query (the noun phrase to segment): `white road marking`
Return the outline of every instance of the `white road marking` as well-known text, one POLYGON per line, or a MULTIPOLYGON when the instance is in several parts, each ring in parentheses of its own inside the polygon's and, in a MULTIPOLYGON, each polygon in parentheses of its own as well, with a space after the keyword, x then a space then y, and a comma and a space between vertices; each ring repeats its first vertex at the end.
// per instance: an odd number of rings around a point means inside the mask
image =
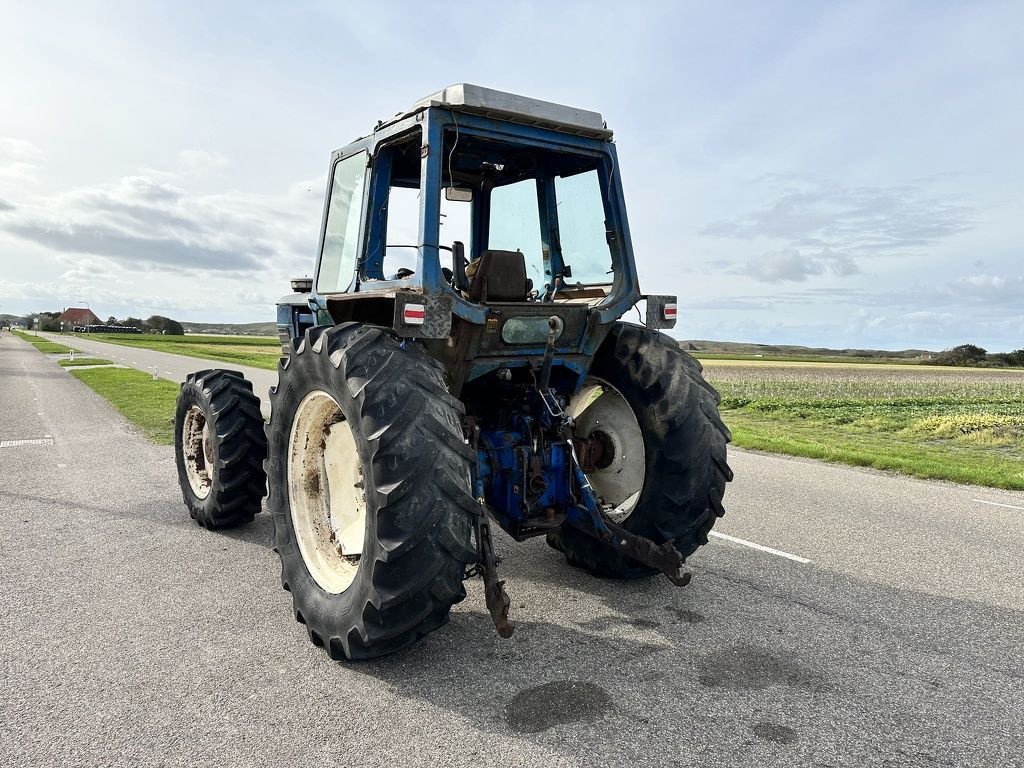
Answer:
POLYGON ((978 499, 971 499, 975 502, 994 506, 1013 509, 1024 511, 1024 507, 1001 503, 989 501, 978 499))
POLYGON ((811 563, 812 561, 806 558, 735 537, 714 531, 710 531, 710 535, 764 552, 785 558, 803 564, 811 563))
POLYGON ((169 371, 165 371, 165 374, 169 376, 173 376, 173 373, 169 371))
POLYGON ((0 440, 0 448, 7 448, 36 445, 53 445, 55 441, 51 438, 33 438, 29 439, 0 440))

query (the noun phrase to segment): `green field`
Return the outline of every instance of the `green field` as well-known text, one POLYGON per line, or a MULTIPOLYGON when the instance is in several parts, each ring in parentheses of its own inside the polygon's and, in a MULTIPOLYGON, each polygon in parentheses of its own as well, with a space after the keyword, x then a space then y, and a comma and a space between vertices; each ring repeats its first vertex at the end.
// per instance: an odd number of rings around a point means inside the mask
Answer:
POLYGON ((96 340, 118 344, 123 346, 147 349, 273 370, 277 367, 281 352, 280 341, 275 337, 251 337, 204 335, 167 336, 152 335, 96 334, 88 337, 96 340))
POLYGON ((915 476, 1012 489, 1024 489, 1024 370, 941 368, 930 366, 718 361, 704 360, 706 377, 722 393, 722 414, 738 446, 901 472, 915 476))
POLYGON ((97 368, 71 371, 73 375, 113 404, 123 415, 137 426, 152 441, 161 445, 173 445, 175 401, 180 388, 178 384, 162 380, 155 380, 148 374, 136 370, 117 368, 97 368))

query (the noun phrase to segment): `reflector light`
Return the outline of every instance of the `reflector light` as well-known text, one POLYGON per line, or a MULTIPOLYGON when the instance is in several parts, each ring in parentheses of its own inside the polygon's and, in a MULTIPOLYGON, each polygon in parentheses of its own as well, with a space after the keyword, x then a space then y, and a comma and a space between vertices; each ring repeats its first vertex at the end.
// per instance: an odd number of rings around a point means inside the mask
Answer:
POLYGON ((408 325, 422 325, 425 321, 425 305, 419 304, 406 304, 403 309, 403 322, 408 325))
POLYGON ((671 304, 665 304, 663 307, 663 319, 668 320, 675 320, 677 317, 677 305, 673 303, 671 304))

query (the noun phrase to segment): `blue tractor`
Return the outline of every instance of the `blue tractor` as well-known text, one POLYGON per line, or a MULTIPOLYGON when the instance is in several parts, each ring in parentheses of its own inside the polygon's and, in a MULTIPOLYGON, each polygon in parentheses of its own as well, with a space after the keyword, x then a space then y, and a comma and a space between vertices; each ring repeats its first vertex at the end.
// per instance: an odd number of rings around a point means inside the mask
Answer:
POLYGON ((251 521, 266 493, 284 585, 311 640, 335 658, 371 658, 403 648, 446 623, 451 606, 465 597, 465 579, 482 576, 487 607, 502 637, 514 631, 492 541, 492 520, 516 540, 542 535, 574 565, 605 577, 628 578, 662 573, 678 586, 690 581, 683 561, 701 545, 723 510, 729 435, 718 414, 718 395, 702 376, 701 365, 661 331, 676 324, 676 297, 640 293, 612 133, 599 114, 461 83, 429 96, 332 155, 314 278, 293 281, 293 293, 277 305, 282 351, 278 385, 270 391, 271 416, 264 429, 259 400, 240 373, 199 371, 182 384, 176 419, 176 447, 183 497, 195 520, 212 529, 251 521), (642 326, 619 319, 643 303, 642 326))

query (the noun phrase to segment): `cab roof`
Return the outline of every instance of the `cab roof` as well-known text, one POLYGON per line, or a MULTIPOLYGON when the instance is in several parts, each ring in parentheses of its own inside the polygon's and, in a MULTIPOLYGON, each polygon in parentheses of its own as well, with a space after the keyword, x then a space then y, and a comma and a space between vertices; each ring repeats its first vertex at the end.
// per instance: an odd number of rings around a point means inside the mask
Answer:
POLYGON ((401 119, 430 107, 443 107, 455 111, 477 114, 518 123, 542 127, 578 135, 602 139, 611 139, 612 135, 600 113, 545 101, 466 83, 459 83, 447 87, 415 102, 410 109, 396 116, 394 120, 401 119))

